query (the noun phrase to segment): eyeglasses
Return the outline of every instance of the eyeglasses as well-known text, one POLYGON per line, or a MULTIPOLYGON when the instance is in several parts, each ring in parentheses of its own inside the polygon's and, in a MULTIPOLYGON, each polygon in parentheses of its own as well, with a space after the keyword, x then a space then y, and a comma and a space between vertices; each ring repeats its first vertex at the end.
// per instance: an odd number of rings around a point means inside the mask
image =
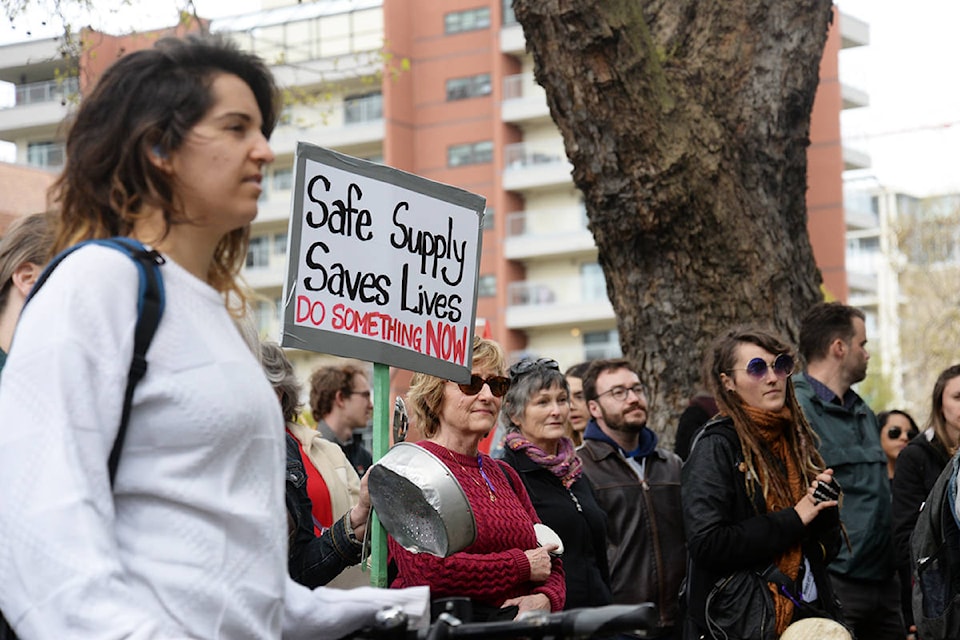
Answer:
MULTIPOLYGON (((901 427, 892 427, 887 430, 887 435, 889 439, 895 440, 900 438, 904 431, 901 427)), ((907 433, 908 438, 911 439, 919 433, 911 428, 907 433)))
POLYGON ((472 374, 470 383, 466 384, 457 384, 463 394, 470 396, 477 395, 483 388, 484 384, 488 385, 492 394, 496 397, 502 397, 507 391, 510 385, 510 379, 504 376, 492 376, 488 378, 484 378, 477 374, 472 374))
POLYGON ((761 358, 755 358, 750 360, 745 368, 741 369, 732 369, 729 371, 746 371, 748 375, 759 380, 764 378, 767 375, 768 369, 772 369, 776 376, 781 379, 785 378, 793 372, 794 366, 794 360, 792 356, 788 354, 779 354, 771 364, 761 358))
POLYGON ((645 394, 645 387, 639 383, 631 387, 616 386, 604 392, 597 394, 598 398, 609 393, 616 401, 624 401, 632 391, 638 398, 645 394))
POLYGON ((512 378, 528 373, 537 368, 560 371, 560 366, 554 359, 540 358, 535 360, 531 359, 525 359, 512 365, 509 370, 509 376, 512 378))
POLYGON ((347 395, 359 395, 368 400, 371 396, 371 391, 369 390, 359 391, 350 389, 347 393, 347 395))

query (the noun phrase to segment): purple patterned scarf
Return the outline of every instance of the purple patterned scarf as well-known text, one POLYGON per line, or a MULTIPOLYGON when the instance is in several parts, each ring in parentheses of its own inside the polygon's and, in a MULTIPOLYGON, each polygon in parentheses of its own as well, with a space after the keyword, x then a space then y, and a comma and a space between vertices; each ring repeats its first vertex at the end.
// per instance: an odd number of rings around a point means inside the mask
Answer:
POLYGON ((549 455, 540 448, 525 438, 517 431, 506 434, 505 445, 514 451, 522 451, 535 463, 551 472, 560 479, 565 488, 569 489, 582 473, 582 464, 575 451, 572 441, 565 436, 560 439, 558 445, 558 451, 556 455, 549 455))

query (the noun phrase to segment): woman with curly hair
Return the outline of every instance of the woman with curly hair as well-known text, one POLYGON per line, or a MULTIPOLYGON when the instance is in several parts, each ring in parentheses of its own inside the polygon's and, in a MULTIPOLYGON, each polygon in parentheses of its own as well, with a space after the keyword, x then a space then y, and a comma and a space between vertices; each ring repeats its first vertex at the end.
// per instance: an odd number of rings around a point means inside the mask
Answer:
POLYGON ((114 477, 106 464, 119 433, 138 317, 139 272, 134 262, 117 251, 94 244, 81 245, 61 262, 23 311, 0 385, 0 540, 0 609, 20 637, 230 638, 341 637, 371 623, 378 609, 405 596, 385 590, 308 590, 288 577, 283 468, 283 420, 277 398, 236 324, 245 302, 239 271, 248 245, 249 226, 257 214, 264 167, 274 159, 268 140, 278 117, 278 91, 265 62, 218 37, 159 40, 154 47, 122 55, 83 99, 66 140, 67 163, 55 191, 60 206, 55 251, 89 239, 117 236, 141 243, 158 266, 165 292, 165 308, 146 356, 147 368, 130 402, 128 427, 114 477))
POLYGON ((779 337, 761 328, 741 327, 727 331, 715 341, 706 358, 704 375, 717 401, 720 415, 705 427, 683 469, 681 492, 690 561, 687 584, 689 609, 687 638, 779 638, 791 621, 809 616, 839 616, 825 567, 840 549, 838 488, 816 449, 816 436, 797 404, 790 376, 794 370, 793 350, 779 337))

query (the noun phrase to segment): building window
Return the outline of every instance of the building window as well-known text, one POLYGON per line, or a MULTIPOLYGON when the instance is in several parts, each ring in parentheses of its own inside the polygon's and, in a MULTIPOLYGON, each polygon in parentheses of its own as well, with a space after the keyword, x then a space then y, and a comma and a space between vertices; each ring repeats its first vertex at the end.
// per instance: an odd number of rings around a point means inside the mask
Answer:
POLYGON ((495 211, 493 207, 486 207, 483 214, 481 224, 481 230, 489 230, 494 228, 494 215, 495 211))
POLYGON ((27 163, 33 166, 44 168, 56 168, 64 166, 65 156, 65 144, 56 142, 33 142, 28 144, 27 153, 27 163))
POLYGON ((478 280, 477 289, 477 297, 494 297, 496 294, 496 276, 491 274, 481 275, 478 280))
POLYGON ((606 284, 602 269, 598 263, 595 262, 591 263, 584 263, 580 265, 581 286, 582 300, 585 302, 594 302, 607 300, 607 295, 606 284))
POLYGON ((615 329, 610 330, 587 332, 582 333, 582 340, 585 360, 616 358, 622 357, 618 331, 615 329))
POLYGON ((456 12, 449 13, 445 15, 445 33, 449 35, 464 32, 489 28, 490 26, 490 11, 489 7, 479 8, 456 12))
POLYGON ((281 169, 274 169, 271 186, 273 191, 277 192, 290 190, 293 186, 293 172, 292 168, 283 168, 281 169))
POLYGON ((492 162, 493 156, 493 143, 489 141, 470 143, 470 144, 455 145, 448 147, 448 166, 455 167, 466 165, 487 163, 492 162))
POLYGON ((364 123, 382 120, 383 116, 383 104, 382 93, 377 92, 365 95, 346 97, 344 103, 344 120, 345 124, 353 124, 364 123))
POLYGON ((502 11, 502 15, 503 25, 506 26, 512 25, 517 23, 517 21, 513 7, 513 0, 503 0, 502 11))
POLYGON ((446 83, 446 97, 448 101, 452 101, 470 98, 490 95, 492 91, 491 79, 490 74, 485 73, 468 77, 448 79, 446 83))
POLYGON ((277 315, 277 307, 271 302, 261 300, 257 302, 254 311, 255 319, 258 329, 258 333, 262 336, 267 335, 272 332, 276 323, 277 315))
POLYGON ((273 250, 274 254, 279 256, 286 255, 287 243, 287 232, 275 234, 273 238, 273 250))
POLYGON ((270 238, 267 236, 257 236, 250 239, 246 263, 246 268, 261 268, 269 266, 270 258, 270 238))

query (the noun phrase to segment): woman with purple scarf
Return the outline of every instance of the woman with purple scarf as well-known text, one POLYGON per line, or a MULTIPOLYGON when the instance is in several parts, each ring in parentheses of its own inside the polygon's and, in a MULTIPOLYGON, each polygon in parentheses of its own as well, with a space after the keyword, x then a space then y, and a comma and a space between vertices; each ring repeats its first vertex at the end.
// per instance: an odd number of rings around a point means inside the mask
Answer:
POLYGON ((584 476, 572 442, 565 434, 570 407, 568 384, 556 361, 547 359, 527 360, 521 361, 510 368, 510 387, 503 399, 500 420, 506 430, 504 461, 511 465, 519 474, 541 521, 556 532, 562 540, 566 587, 565 609, 606 605, 612 603, 606 549, 606 516, 597 503, 588 479, 584 476))

